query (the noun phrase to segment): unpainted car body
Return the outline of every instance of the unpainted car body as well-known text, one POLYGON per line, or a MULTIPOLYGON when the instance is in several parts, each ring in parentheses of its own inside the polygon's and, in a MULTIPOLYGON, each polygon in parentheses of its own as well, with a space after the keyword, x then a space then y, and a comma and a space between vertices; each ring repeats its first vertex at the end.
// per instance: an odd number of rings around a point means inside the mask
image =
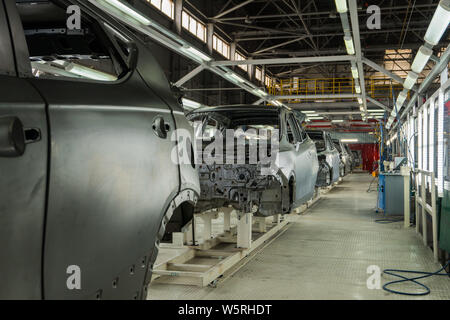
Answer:
POLYGON ((344 143, 338 139, 334 139, 332 140, 333 142, 335 147, 338 151, 340 156, 341 163, 340 164, 340 176, 343 177, 350 173, 352 170, 352 159, 350 155, 345 147, 344 143))
MULTIPOLYGON (((198 109, 187 115, 189 120, 202 122, 202 126, 199 131, 203 137, 209 123, 215 124, 214 130, 224 133, 226 129, 249 128, 264 126, 279 129, 279 143, 278 166, 277 171, 267 175, 261 174, 262 162, 252 163, 248 162, 250 149, 246 149, 245 162, 240 164, 236 161, 232 164, 220 164, 208 165, 203 162, 200 166, 200 173, 201 195, 196 208, 198 212, 230 205, 243 212, 251 212, 256 205, 256 215, 265 216, 290 212, 292 208, 300 205, 310 199, 314 194, 318 168, 317 154, 314 142, 307 136, 301 124, 303 115, 283 107, 263 106, 233 106, 231 107, 219 107, 198 109)), ((229 145, 229 139, 225 142, 229 145)))
POLYGON ((192 129, 162 70, 151 53, 151 47, 127 29, 85 1, 7 1, 0 5, 0 241, 0 273, 2 277, 0 299, 145 299, 158 249, 158 245, 172 216, 183 224, 190 219, 200 190, 197 170, 190 164, 178 164, 170 159, 177 142, 170 135, 177 128, 192 129), (72 32, 66 28, 66 7, 73 4, 81 7, 81 29, 72 32), (89 66, 90 77, 117 72, 117 80, 102 81, 77 75, 75 69, 87 70, 82 66, 89 66))
POLYGON ((329 133, 325 131, 312 130, 308 130, 307 133, 310 138, 315 142, 318 154, 319 165, 320 167, 317 179, 316 184, 319 187, 329 186, 333 183, 338 181, 340 176, 340 160, 339 153, 332 141, 331 137, 329 133))
POLYGON ((355 167, 355 162, 354 155, 348 144, 344 144, 344 147, 347 152, 348 156, 349 154, 351 173, 355 167))

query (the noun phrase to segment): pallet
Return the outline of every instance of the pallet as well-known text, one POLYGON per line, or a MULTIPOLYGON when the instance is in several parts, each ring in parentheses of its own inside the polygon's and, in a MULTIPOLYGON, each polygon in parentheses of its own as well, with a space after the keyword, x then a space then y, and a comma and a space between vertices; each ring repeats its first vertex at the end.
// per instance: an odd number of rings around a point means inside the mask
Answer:
MULTIPOLYGON (((288 218, 281 221, 279 215, 274 218, 255 218, 256 222, 255 225, 251 224, 251 238, 247 247, 238 247, 239 240, 242 245, 244 240, 239 239, 239 230, 237 229, 247 228, 250 221, 247 220, 243 227, 236 226, 216 237, 205 241, 201 244, 197 246, 186 246, 185 250, 180 254, 155 266, 153 272, 153 277, 152 281, 159 283, 189 285, 204 287, 209 285, 236 265, 254 251, 268 241, 272 239, 282 230, 287 227, 289 223, 288 218), (271 223, 267 223, 267 219, 273 219, 271 223)), ((248 216, 241 216, 241 219, 253 220, 248 216)), ((166 245, 165 250, 171 250, 166 245)), ((176 250, 183 250, 177 246, 176 250)))
POLYGON ((200 243, 192 237, 192 228, 196 226, 191 223, 183 232, 177 232, 173 234, 172 244, 161 244, 159 253, 166 257, 158 260, 153 270, 152 281, 156 283, 170 284, 189 285, 204 287, 213 283, 220 277, 235 267, 253 252, 262 247, 269 241, 273 240, 289 227, 290 222, 296 221, 300 214, 304 213, 312 206, 320 200, 322 195, 327 193, 343 181, 341 179, 330 187, 318 189, 314 197, 305 204, 293 210, 291 214, 282 216, 278 215, 271 217, 253 217, 252 213, 237 213, 238 219, 236 226, 232 226, 231 219, 232 208, 223 208, 195 215, 194 220, 202 219, 203 223, 202 236, 203 241, 200 243), (213 237, 212 226, 212 220, 217 219, 219 213, 223 213, 223 233, 213 237))

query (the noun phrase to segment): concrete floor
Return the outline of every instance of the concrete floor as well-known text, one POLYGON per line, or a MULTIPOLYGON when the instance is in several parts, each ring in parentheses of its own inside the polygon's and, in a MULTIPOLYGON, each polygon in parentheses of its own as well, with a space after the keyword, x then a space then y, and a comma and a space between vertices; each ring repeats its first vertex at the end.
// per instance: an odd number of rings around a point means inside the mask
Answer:
MULTIPOLYGON (((432 252, 422 244, 420 237, 416 235, 413 228, 406 230, 402 228, 402 223, 380 224, 375 223, 376 192, 366 193, 372 177, 367 174, 353 174, 345 178, 343 183, 336 187, 295 222, 279 237, 230 277, 219 284, 217 288, 205 288, 177 285, 152 284, 149 291, 148 299, 261 299, 265 300, 290 299, 404 299, 409 297, 390 294, 382 290, 368 290, 366 283, 368 277, 367 268, 372 265, 378 266, 382 269, 389 268, 434 271, 440 268, 439 264, 433 262, 432 252)), ((423 297, 410 297, 410 299, 450 299, 450 278, 442 277, 434 277, 422 281, 432 289, 431 295, 423 297)), ((396 288, 411 291, 416 290, 409 284, 402 284, 396 288)), ((382 284, 394 278, 388 276, 382 276, 382 284)))

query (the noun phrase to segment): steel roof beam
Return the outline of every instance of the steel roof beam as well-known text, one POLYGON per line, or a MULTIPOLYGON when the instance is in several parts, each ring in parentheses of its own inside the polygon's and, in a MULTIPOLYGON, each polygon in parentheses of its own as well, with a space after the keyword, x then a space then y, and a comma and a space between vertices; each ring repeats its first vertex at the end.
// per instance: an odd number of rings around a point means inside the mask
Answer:
POLYGON ((218 15, 212 18, 214 19, 218 19, 246 5, 252 2, 254 2, 254 0, 247 0, 229 9, 224 11, 218 15))
POLYGON ((307 57, 285 58, 261 59, 238 60, 240 61, 234 60, 214 61, 209 64, 212 66, 225 66, 248 65, 262 65, 285 64, 296 64, 309 63, 326 62, 349 61, 355 61, 355 57, 348 55, 341 55, 339 56, 321 56, 307 57))
POLYGON ((360 84, 362 97, 363 101, 364 111, 367 112, 367 102, 364 73, 364 70, 362 62, 362 53, 361 46, 359 25, 356 0, 349 0, 349 6, 350 16, 352 27, 353 38, 356 55, 357 60, 356 63, 358 68, 360 84))

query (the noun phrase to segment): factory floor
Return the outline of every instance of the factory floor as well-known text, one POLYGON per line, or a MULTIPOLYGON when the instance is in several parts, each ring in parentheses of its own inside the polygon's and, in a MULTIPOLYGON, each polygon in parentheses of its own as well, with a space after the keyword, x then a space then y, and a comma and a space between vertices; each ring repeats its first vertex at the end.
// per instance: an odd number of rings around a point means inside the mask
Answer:
MULTIPOLYGON (((220 282, 216 288, 152 283, 149 290, 148 299, 226 299, 260 299, 267 300, 292 299, 450 299, 450 277, 433 277, 422 281, 431 288, 431 295, 420 297, 400 296, 376 289, 372 290, 367 288, 368 266, 377 266, 382 270, 387 268, 437 271, 441 266, 434 262, 431 250, 425 247, 413 228, 406 230, 401 222, 389 224, 380 224, 373 222, 378 216, 375 212, 377 192, 375 184, 371 188, 373 192, 367 193, 372 177, 368 174, 354 174, 345 177, 343 182, 325 195, 311 208, 292 223, 286 231, 257 254, 237 271, 225 280, 220 282)), ((409 284, 401 284, 395 288, 415 292, 416 288, 409 284)), ((395 278, 385 275, 381 279, 382 284, 395 278)))

